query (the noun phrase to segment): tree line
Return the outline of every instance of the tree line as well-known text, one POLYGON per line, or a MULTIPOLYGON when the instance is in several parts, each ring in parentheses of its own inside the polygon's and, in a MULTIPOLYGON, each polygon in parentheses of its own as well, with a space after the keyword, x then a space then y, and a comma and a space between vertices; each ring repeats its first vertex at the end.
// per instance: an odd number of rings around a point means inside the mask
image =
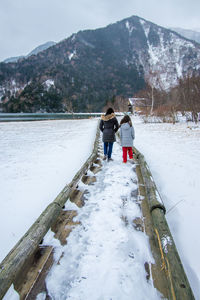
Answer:
POLYGON ((200 76, 195 74, 192 75, 188 74, 178 80, 178 84, 174 87, 167 91, 163 89, 159 88, 155 88, 153 85, 147 84, 145 89, 137 93, 136 97, 146 98, 150 100, 151 106, 149 107, 141 108, 142 112, 147 115, 151 115, 160 117, 164 120, 170 120, 174 123, 177 119, 177 114, 181 112, 183 116, 190 112, 191 114, 191 120, 197 123, 200 110, 200 76))

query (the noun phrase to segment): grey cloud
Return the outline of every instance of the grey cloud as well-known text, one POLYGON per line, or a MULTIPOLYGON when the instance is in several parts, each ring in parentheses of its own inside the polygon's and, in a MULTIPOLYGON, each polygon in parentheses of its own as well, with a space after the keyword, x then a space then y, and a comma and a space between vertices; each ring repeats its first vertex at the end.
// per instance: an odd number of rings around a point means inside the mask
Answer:
POLYGON ((8 57, 26 54, 31 51, 34 47, 51 40, 56 42, 68 37, 79 30, 99 28, 123 19, 132 15, 137 15, 155 23, 167 27, 200 28, 200 22, 199 18, 200 4, 199 0, 113 0, 76 0, 72 1, 62 0, 15 0, 0 0, 0 61, 8 57))

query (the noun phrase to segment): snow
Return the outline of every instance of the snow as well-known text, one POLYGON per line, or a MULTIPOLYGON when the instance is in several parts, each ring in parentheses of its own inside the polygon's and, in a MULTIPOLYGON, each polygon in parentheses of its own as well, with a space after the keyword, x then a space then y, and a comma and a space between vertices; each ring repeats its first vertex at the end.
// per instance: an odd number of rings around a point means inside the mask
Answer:
MULTIPOLYGON (((65 209, 76 209, 78 213, 77 220, 81 220, 81 225, 74 228, 69 237, 62 261, 59 265, 54 266, 47 280, 48 289, 52 295, 58 295, 53 299, 64 299, 60 293, 67 293, 73 299, 130 299, 130 295, 136 295, 135 299, 160 299, 150 280, 148 283, 145 279, 144 262, 152 262, 148 239, 144 233, 132 230, 131 219, 141 216, 141 212, 132 198, 127 195, 136 188, 136 179, 133 166, 129 164, 122 164, 122 152, 120 146, 115 142, 113 150, 114 161, 110 163, 105 162, 101 173, 97 173, 97 185, 86 186, 89 192, 85 206, 79 210, 75 204, 68 201, 65 209), (124 219, 129 220, 126 227, 124 223, 124 219), (68 272, 63 275, 67 268, 68 272)), ((72 178, 91 153, 98 119, 84 120, 49 121, 37 122, 0 123, 0 177, 1 205, 0 232, 1 244, 0 255, 2 259, 32 224, 43 210, 72 178)), ((170 124, 145 124, 136 117, 132 118, 136 134, 135 145, 145 157, 157 186, 159 194, 167 210, 166 217, 185 270, 196 299, 200 299, 200 266, 199 253, 200 245, 199 234, 200 220, 199 216, 200 206, 199 197, 200 175, 200 128, 183 122, 174 125, 170 124)), ((55 258, 58 260, 63 250, 58 240, 53 239, 53 234, 50 230, 44 239, 46 244, 52 244, 56 247, 55 258)), ((165 250, 171 242, 167 236, 161 241, 165 250)), ((45 294, 40 294, 37 299, 45 299, 45 294)), ((12 286, 9 292, 14 296, 14 290, 12 286)), ((83 183, 81 189, 86 188, 83 183)))
POLYGON ((199 216, 200 208, 199 196, 200 176, 200 167, 199 163, 200 159, 200 126, 191 131, 192 126, 186 123, 170 124, 144 124, 133 118, 136 135, 136 146, 143 154, 149 166, 159 192, 166 208, 166 218, 187 275, 196 298, 200 300, 200 264, 199 255, 200 243, 199 236, 200 220, 199 216))
POLYGON ((55 85, 54 80, 50 79, 48 79, 43 83, 47 90, 49 90, 51 86, 54 86, 55 85))
POLYGON ((151 61, 151 65, 155 65, 159 62, 159 58, 157 54, 155 52, 155 47, 152 46, 152 44, 151 46, 149 42, 147 42, 149 49, 149 53, 151 61))
POLYGON ((176 64, 177 76, 181 78, 183 73, 182 66, 176 62, 176 64))
POLYGON ((21 85, 14 80, 11 79, 11 81, 9 81, 5 84, 0 86, 0 100, 1 102, 1 98, 5 95, 6 91, 10 90, 11 95, 15 95, 16 93, 17 92, 25 88, 27 84, 21 85))
POLYGON ((168 253, 168 247, 167 249, 168 245, 172 245, 172 241, 170 237, 166 235, 164 235, 161 240, 162 245, 162 249, 163 249, 165 253, 168 253))
POLYGON ((76 50, 73 51, 73 52, 68 55, 69 60, 71 61, 71 60, 75 55, 76 57, 76 50))
POLYGON ((128 30, 129 34, 130 35, 134 29, 134 27, 130 25, 130 24, 127 20, 125 24, 125 25, 128 30))
POLYGON ((13 284, 12 284, 8 290, 6 294, 3 299, 4 300, 19 300, 19 295, 15 290, 13 284))
MULTIPOLYGON (((150 250, 147 236, 143 232, 135 230, 133 226, 133 219, 142 217, 138 202, 138 197, 131 196, 131 192, 137 190, 137 180, 134 166, 129 163, 122 165, 122 153, 120 145, 115 142, 113 156, 114 162, 103 162, 103 171, 96 174, 97 182, 95 185, 85 186, 87 190, 87 198, 84 207, 78 210, 78 215, 73 221, 78 221, 82 224, 73 229, 67 240, 66 247, 56 244, 56 249, 55 256, 59 263, 56 261, 46 280, 48 295, 53 299, 72 299, 76 300, 89 299, 108 299, 123 300, 130 299, 130 295, 134 295, 134 298, 139 300, 146 299, 160 299, 160 295, 153 286, 152 282, 146 280, 146 272, 144 266, 145 262, 154 263, 150 250)), ((55 243, 52 238, 52 232, 49 233, 44 241, 44 245, 51 245, 55 243)), ((65 207, 66 210, 72 210, 71 203, 68 201, 65 207)))
POLYGON ((140 22, 143 27, 145 35, 148 41, 149 29, 150 31, 150 25, 146 22, 145 21, 145 20, 140 19, 140 22))
POLYGON ((28 229, 41 213, 56 197, 66 184, 70 182, 73 177, 90 154, 96 133, 97 120, 93 119, 89 120, 73 120, 30 122, 20 122, 0 123, 0 176, 1 206, 0 231, 1 242, 0 255, 0 262, 28 229))

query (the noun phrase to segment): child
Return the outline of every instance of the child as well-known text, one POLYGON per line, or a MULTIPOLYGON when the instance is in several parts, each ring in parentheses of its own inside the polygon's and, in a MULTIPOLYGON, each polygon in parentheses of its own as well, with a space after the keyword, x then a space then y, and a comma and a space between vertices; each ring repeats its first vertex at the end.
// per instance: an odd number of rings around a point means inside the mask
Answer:
POLYGON ((133 141, 135 137, 134 129, 130 118, 128 115, 125 115, 122 119, 120 123, 120 134, 121 144, 123 152, 123 163, 126 163, 127 161, 127 151, 129 155, 129 158, 133 160, 133 153, 132 149, 133 145, 133 141))

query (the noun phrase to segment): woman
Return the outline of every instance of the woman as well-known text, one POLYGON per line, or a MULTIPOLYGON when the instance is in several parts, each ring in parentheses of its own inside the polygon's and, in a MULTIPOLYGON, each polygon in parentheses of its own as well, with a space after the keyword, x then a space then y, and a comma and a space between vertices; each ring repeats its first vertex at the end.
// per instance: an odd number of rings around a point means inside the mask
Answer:
POLYGON ((117 120, 113 109, 112 108, 108 108, 105 114, 101 116, 100 127, 100 129, 103 133, 103 138, 102 138, 104 145, 104 158, 102 159, 106 160, 107 159, 109 161, 114 160, 111 158, 112 152, 113 144, 116 140, 115 134, 117 131, 119 127, 118 121, 117 120))

